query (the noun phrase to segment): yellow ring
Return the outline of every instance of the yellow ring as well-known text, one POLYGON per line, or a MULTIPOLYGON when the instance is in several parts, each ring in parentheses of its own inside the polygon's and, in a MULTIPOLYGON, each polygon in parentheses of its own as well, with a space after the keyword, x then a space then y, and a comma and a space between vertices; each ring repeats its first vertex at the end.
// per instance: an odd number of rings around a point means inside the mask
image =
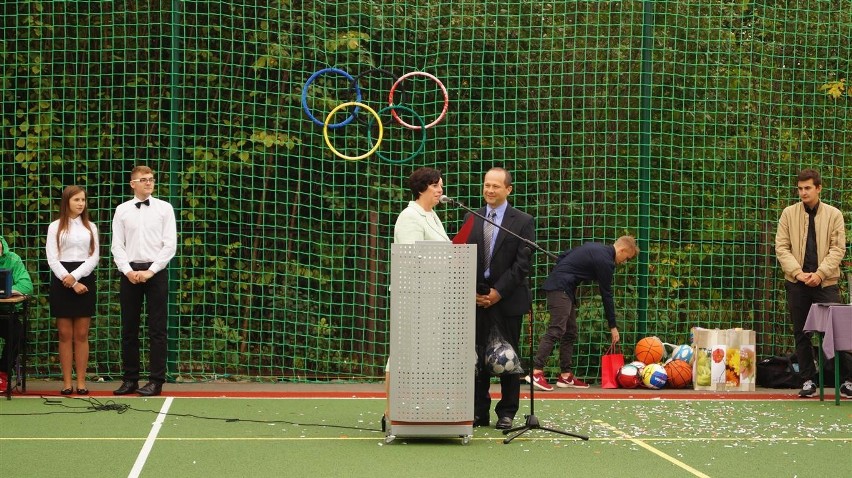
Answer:
POLYGON ((325 121, 323 127, 323 134, 325 142, 332 152, 337 156, 347 160, 358 160, 363 159, 375 153, 378 149, 383 137, 383 125, 376 111, 364 104, 359 102, 346 102, 336 107, 330 112, 325 121), (341 109, 350 106, 354 106, 363 108, 373 115, 379 127, 379 131, 375 145, 365 154, 358 156, 347 156, 341 153, 333 147, 329 139, 328 132, 328 126, 335 113, 341 109))

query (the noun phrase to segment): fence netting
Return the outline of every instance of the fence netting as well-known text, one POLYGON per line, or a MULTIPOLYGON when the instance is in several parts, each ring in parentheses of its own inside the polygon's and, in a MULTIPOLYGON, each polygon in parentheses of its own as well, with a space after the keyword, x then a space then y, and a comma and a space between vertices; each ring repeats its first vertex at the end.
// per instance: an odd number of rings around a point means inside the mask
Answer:
MULTIPOLYGON (((56 329, 47 307, 48 268, 44 252, 47 225, 56 218, 62 187, 76 183, 88 189, 92 217, 101 230, 98 303, 90 337, 92 378, 117 378, 121 372, 118 273, 109 252, 114 207, 131 197, 129 171, 137 163, 153 167, 157 180, 155 195, 172 203, 178 216, 179 250, 171 264, 170 379, 181 381, 232 379, 298 381, 371 380, 382 377, 388 353, 389 252, 395 218, 410 198, 404 181, 417 166, 441 169, 447 194, 474 208, 482 205, 482 176, 492 165, 508 168, 515 178, 510 203, 536 217, 538 245, 554 254, 587 241, 611 242, 624 233, 636 235, 644 252, 616 272, 617 315, 628 355, 638 339, 653 334, 672 344, 688 343, 691 327, 756 329, 760 357, 793 351, 792 333, 786 315, 782 276, 774 256, 774 234, 781 209, 797 200, 795 175, 804 166, 818 169, 824 178, 823 200, 844 210, 848 231, 852 220, 852 105, 847 87, 852 51, 852 2, 804 0, 799 2, 454 0, 292 1, 38 1, 3 2, 0 47, 2 82, 2 234, 26 263, 36 286, 30 325, 30 374, 40 377, 59 377, 56 329), (398 122, 387 105, 399 104, 398 122)), ((596 286, 581 289, 580 336, 575 352, 575 373, 594 382, 609 336, 596 286)), ((531 279, 536 295, 531 326, 523 325, 523 355, 542 334, 549 318, 540 287, 553 261, 539 253, 531 279)), ((451 236, 460 228, 464 210, 442 204, 436 209, 451 236)))

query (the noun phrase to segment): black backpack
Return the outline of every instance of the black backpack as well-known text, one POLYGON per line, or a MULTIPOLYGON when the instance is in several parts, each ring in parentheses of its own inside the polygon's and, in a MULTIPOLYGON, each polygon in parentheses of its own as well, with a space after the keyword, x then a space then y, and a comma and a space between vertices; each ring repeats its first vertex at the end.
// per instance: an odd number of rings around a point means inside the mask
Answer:
POLYGON ((768 357, 757 363, 756 382, 758 386, 766 388, 800 388, 804 382, 798 371, 798 365, 795 354, 768 357))

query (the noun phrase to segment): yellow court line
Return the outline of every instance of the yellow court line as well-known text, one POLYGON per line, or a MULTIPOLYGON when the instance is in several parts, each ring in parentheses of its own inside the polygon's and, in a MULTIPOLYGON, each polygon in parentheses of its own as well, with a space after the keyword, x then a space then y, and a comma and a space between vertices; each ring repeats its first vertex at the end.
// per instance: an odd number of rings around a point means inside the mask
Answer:
POLYGON ((642 440, 632 438, 630 435, 620 430, 609 424, 599 420, 595 420, 593 421, 621 436, 655 454, 675 465, 683 469, 700 478, 710 478, 709 476, 693 468, 677 459, 646 443, 642 440))

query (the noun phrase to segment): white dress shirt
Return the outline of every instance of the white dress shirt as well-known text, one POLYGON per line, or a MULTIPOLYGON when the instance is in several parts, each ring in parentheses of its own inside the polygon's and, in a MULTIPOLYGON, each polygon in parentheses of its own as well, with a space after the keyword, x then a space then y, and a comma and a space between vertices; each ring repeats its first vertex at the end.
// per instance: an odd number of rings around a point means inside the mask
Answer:
POLYGON ((136 203, 143 201, 135 197, 117 206, 113 219, 112 228, 113 233, 111 250, 115 263, 123 275, 131 270, 130 262, 152 263, 149 270, 156 273, 166 268, 169 262, 175 254, 177 239, 175 214, 173 208, 168 202, 149 196, 150 205, 136 208, 136 203))
POLYGON ((46 255, 48 264, 52 272, 59 280, 63 280, 69 273, 60 262, 84 262, 70 274, 78 281, 82 278, 90 275, 96 267, 99 260, 99 251, 100 247, 97 226, 90 221, 91 232, 83 224, 82 219, 78 216, 77 218, 69 219, 67 228, 62 234, 59 247, 56 242, 59 226, 59 220, 52 222, 48 228, 46 244, 46 255), (93 233, 94 237, 94 252, 90 255, 90 241, 93 233))
POLYGON ((396 221, 394 229, 394 243, 412 244, 416 241, 450 241, 440 220, 434 210, 427 212, 420 205, 414 201, 410 201, 408 207, 401 212, 396 221))

